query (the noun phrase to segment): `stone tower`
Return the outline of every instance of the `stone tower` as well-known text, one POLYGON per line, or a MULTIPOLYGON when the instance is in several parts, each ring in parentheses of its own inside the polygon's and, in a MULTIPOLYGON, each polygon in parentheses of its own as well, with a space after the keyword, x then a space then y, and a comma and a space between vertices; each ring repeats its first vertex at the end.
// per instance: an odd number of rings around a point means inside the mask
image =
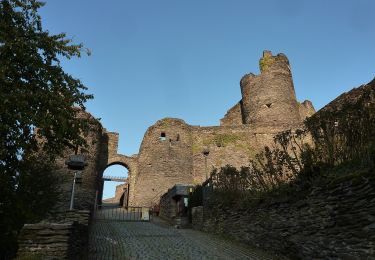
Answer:
POLYGON ((242 111, 242 119, 244 124, 263 125, 270 125, 291 124, 298 123, 302 121, 300 114, 299 107, 296 97, 290 68, 288 58, 283 54, 279 54, 274 57, 270 51, 263 51, 263 57, 259 60, 260 71, 260 75, 255 75, 251 73, 246 75, 241 79, 240 84, 242 95, 241 109, 242 111))

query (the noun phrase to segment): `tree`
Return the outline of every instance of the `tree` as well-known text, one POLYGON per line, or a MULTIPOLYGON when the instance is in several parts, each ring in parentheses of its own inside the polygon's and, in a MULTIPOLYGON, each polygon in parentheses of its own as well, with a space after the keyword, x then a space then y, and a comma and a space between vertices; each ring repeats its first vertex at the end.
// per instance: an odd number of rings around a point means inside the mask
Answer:
POLYGON ((0 240, 6 239, 19 225, 14 223, 14 219, 23 214, 17 206, 17 198, 22 196, 20 181, 30 174, 35 167, 35 161, 27 159, 32 155, 41 150, 48 155, 48 160, 52 161, 69 144, 75 146, 85 145, 85 140, 82 134, 87 130, 89 123, 85 118, 77 117, 80 108, 85 110, 84 103, 93 96, 83 93, 87 89, 82 83, 64 71, 60 64, 59 58, 80 57, 83 52, 90 53, 82 44, 73 44, 64 33, 52 35, 47 31, 42 29, 41 18, 38 14, 38 9, 45 4, 35 0, 1 0, 0 7, 0 221, 1 229, 0 240), (10 229, 3 229, 5 225, 10 229), (7 234, 4 230, 10 230, 7 234))

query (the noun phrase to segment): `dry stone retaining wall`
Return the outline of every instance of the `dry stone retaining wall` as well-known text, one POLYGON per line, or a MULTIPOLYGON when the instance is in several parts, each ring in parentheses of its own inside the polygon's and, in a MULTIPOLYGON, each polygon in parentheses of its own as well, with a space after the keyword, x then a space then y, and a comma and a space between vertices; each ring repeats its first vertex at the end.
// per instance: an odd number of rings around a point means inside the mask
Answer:
POLYGON ((193 207, 191 210, 191 214, 192 226, 194 229, 201 230, 203 229, 204 218, 203 217, 203 206, 196 206, 198 207, 193 207))
POLYGON ((340 181, 328 181, 312 189, 305 199, 295 201, 289 200, 270 203, 265 202, 255 207, 245 208, 235 208, 221 205, 212 198, 204 201, 204 227, 206 231, 224 234, 242 242, 257 246, 267 251, 272 251, 296 259, 372 259, 375 255, 375 178, 359 177, 340 181))
POLYGON ((19 236, 19 248, 17 256, 17 259, 33 259, 39 255, 42 259, 46 258, 69 259, 84 259, 87 255, 89 218, 90 212, 88 211, 76 211, 68 211, 67 213, 59 215, 59 217, 65 217, 58 222, 42 222, 34 224, 25 224, 19 236))

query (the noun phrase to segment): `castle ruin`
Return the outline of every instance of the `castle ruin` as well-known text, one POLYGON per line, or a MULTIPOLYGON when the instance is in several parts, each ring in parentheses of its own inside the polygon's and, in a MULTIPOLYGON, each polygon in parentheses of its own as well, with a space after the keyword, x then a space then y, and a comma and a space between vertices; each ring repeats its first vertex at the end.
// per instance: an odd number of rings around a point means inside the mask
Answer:
POLYGON ((205 181, 212 169, 221 167, 230 164, 236 167, 247 166, 250 160, 265 146, 273 144, 273 136, 280 131, 298 128, 306 117, 311 116, 315 111, 311 102, 307 100, 301 103, 297 102, 288 58, 283 54, 274 55, 269 51, 264 51, 263 56, 260 60, 260 75, 248 74, 241 79, 240 83, 242 98, 220 121, 220 126, 205 127, 188 125, 182 119, 166 118, 158 121, 146 131, 138 154, 128 157, 117 154, 118 133, 108 133, 109 155, 108 165, 118 163, 127 167, 129 171, 129 205, 138 206, 150 206, 158 201, 161 195, 176 184, 199 184, 205 181))
MULTIPOLYGON (((128 169, 127 187, 118 190, 126 190, 127 201, 122 205, 150 207, 158 202, 161 195, 176 184, 196 185, 204 182, 212 170, 230 164, 238 168, 248 165, 250 160, 267 145, 272 145, 274 135, 284 130, 299 128, 305 118, 312 115, 315 111, 311 102, 306 100, 302 103, 297 103, 289 61, 283 53, 273 56, 270 51, 264 51, 263 56, 260 60, 260 75, 248 74, 241 79, 240 84, 242 99, 230 109, 220 121, 220 126, 201 127, 187 124, 182 119, 165 118, 158 121, 146 131, 138 154, 130 156, 123 155, 117 153, 119 134, 112 132, 108 132, 98 124, 87 138, 89 148, 83 150, 89 166, 83 174, 82 185, 77 186, 75 207, 87 209, 89 205, 93 206, 96 199, 100 202, 103 188, 103 181, 102 176, 105 169, 110 166, 116 164, 122 165, 128 169)), ((61 209, 67 209, 71 187, 70 180, 72 172, 68 174, 59 174, 66 177, 66 185, 62 185, 65 204, 61 209)), ((61 169, 66 169, 63 158, 58 164, 61 169)))

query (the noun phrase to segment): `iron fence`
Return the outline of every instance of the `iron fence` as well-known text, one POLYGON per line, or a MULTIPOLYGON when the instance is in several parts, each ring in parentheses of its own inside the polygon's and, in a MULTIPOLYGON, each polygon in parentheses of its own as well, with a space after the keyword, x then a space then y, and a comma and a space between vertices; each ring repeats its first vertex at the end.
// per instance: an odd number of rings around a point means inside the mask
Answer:
POLYGON ((94 220, 118 221, 150 221, 151 219, 150 208, 146 207, 126 207, 128 208, 117 206, 119 205, 113 206, 115 205, 99 205, 95 211, 94 214, 94 220))

